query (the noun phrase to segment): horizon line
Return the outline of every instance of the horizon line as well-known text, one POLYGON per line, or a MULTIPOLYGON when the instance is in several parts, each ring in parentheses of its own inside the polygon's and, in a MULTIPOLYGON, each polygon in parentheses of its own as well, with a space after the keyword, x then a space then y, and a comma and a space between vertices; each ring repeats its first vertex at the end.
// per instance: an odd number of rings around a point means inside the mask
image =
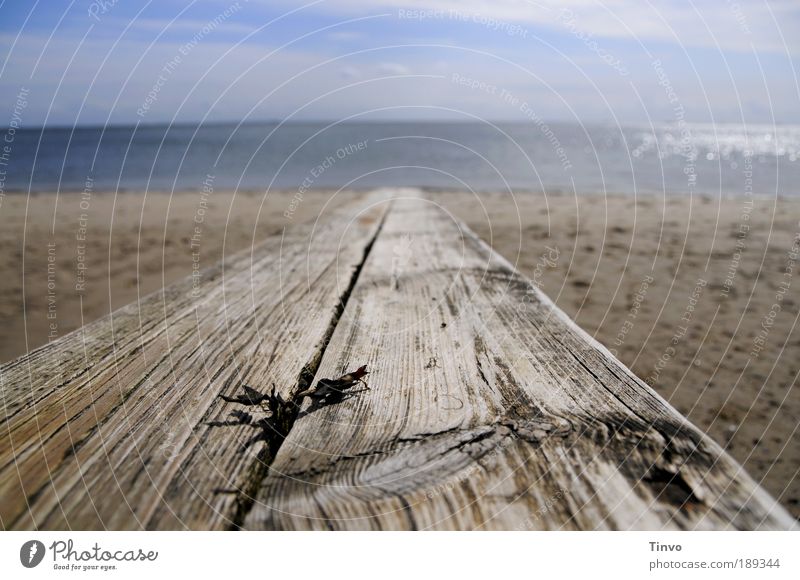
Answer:
MULTIPOLYGON (((46 130, 81 130, 146 128, 248 125, 319 125, 323 124, 338 125, 414 124, 461 125, 524 125, 532 122, 528 120, 489 119, 481 120, 442 119, 384 119, 342 120, 338 121, 331 119, 285 120, 275 119, 253 120, 180 121, 172 122, 116 122, 103 124, 93 123, 70 125, 56 123, 49 125, 37 125, 30 127, 1 127, 0 131, 7 132, 12 129, 18 132, 40 132, 46 130)), ((637 128, 653 126, 674 126, 678 124, 675 120, 665 120, 651 122, 627 123, 622 124, 599 120, 584 122, 560 119, 542 120, 544 124, 561 125, 574 125, 590 127, 637 128)), ((688 124, 696 125, 750 127, 800 127, 800 122, 755 122, 751 123, 733 122, 684 121, 688 124)))

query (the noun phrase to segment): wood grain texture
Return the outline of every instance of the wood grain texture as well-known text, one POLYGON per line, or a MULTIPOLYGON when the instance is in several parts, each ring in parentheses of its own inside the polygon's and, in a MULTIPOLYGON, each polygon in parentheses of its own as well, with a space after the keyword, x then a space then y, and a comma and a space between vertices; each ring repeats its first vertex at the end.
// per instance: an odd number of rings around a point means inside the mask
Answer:
POLYGON ((101 529, 184 528, 213 529, 229 527, 241 505, 243 496, 269 452, 269 437, 235 414, 237 405, 219 398, 219 394, 237 396, 243 383, 266 390, 274 384, 278 393, 288 396, 308 381, 340 312, 342 299, 379 228, 386 207, 379 192, 335 213, 327 223, 293 228, 202 273, 197 293, 190 277, 0 368, 0 434, 0 523, 4 529, 101 529))
POLYGON ((6 529, 212 529, 245 527, 257 529, 783 529, 796 522, 729 457, 554 306, 545 296, 463 225, 414 192, 396 192, 390 211, 384 193, 375 193, 334 214, 325 224, 296 228, 201 273, 197 295, 189 278, 0 368, 0 524, 6 529), (333 378, 367 363, 372 390, 355 392, 327 405, 297 395, 321 378, 333 378), (288 401, 271 409, 259 397, 273 393, 273 400, 288 401))
POLYGON ((783 529, 795 527, 795 521, 725 453, 569 319, 533 285, 464 226, 428 200, 396 199, 325 351, 316 379, 333 378, 367 363, 371 390, 351 395, 338 404, 319 406, 306 399, 297 419, 271 465, 243 525, 251 529, 783 529))

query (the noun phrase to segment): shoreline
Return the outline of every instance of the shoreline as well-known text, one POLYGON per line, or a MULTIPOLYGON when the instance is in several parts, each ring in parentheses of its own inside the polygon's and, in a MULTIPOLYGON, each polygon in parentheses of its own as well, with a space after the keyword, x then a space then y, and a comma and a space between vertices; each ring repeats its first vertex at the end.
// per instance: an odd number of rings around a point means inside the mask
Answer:
MULTIPOLYGON (((394 189, 411 188, 440 195, 494 195, 498 194, 519 197, 535 195, 548 198, 579 197, 639 198, 690 199, 690 195, 682 193, 669 193, 659 190, 640 189, 635 192, 590 190, 574 193, 568 189, 550 188, 545 192, 541 190, 525 190, 515 187, 510 190, 500 190, 496 187, 474 188, 470 191, 421 185, 389 185, 380 187, 370 186, 341 189, 323 185, 307 190, 303 193, 365 193, 383 188, 394 189)), ((691 195, 693 199, 730 200, 749 198, 756 200, 800 201, 800 195, 757 193, 748 194, 701 191, 696 191, 691 195)), ((184 187, 177 189, 150 188, 146 190, 138 187, 112 189, 105 187, 100 187, 96 194, 109 196, 118 195, 181 195, 202 192, 202 184, 197 187, 184 187)), ((14 188, 8 188, 0 192, 0 197, 33 196, 31 197, 79 194, 84 191, 85 187, 63 187, 57 192, 51 187, 31 190, 14 188)), ((265 194, 279 196, 290 195, 297 192, 300 187, 290 188, 281 186, 266 191, 262 188, 252 188, 240 187, 235 190, 235 194, 248 196, 265 194)), ((230 194, 234 193, 233 187, 220 187, 221 191, 230 194)))

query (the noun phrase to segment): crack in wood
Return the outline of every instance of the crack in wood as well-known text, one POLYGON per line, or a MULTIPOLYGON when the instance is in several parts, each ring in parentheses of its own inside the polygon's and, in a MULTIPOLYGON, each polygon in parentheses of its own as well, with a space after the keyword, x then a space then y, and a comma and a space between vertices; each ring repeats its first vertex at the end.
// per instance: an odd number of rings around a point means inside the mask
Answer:
POLYGON ((270 413, 256 422, 254 426, 261 430, 255 439, 263 441, 264 445, 248 470, 242 488, 236 497, 236 508, 229 529, 234 530, 243 529, 244 522, 253 505, 261 483, 268 474, 271 464, 298 417, 300 410, 300 401, 296 400, 298 394, 308 389, 312 383, 333 334, 372 249, 382 230, 391 208, 391 203, 389 208, 385 211, 374 233, 365 247, 362 258, 354 268, 347 287, 340 297, 319 347, 310 361, 303 366, 290 398, 285 400, 273 390, 271 394, 265 395, 247 386, 244 396, 226 398, 230 402, 239 402, 257 400, 259 405, 266 403, 270 413))

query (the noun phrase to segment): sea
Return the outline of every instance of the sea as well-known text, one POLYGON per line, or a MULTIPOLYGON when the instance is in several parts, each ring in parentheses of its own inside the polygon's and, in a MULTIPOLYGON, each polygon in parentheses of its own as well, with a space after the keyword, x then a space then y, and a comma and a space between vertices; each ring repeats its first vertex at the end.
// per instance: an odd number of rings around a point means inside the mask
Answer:
POLYGON ((523 192, 696 195, 731 196, 743 195, 792 196, 800 194, 800 126, 679 123, 628 127, 551 122, 505 123, 407 122, 268 122, 260 123, 237 123, 0 129, 0 194, 83 190, 89 182, 95 192, 200 190, 211 180, 216 189, 267 191, 277 189, 305 191, 314 189, 398 186, 478 191, 493 190, 523 192))

